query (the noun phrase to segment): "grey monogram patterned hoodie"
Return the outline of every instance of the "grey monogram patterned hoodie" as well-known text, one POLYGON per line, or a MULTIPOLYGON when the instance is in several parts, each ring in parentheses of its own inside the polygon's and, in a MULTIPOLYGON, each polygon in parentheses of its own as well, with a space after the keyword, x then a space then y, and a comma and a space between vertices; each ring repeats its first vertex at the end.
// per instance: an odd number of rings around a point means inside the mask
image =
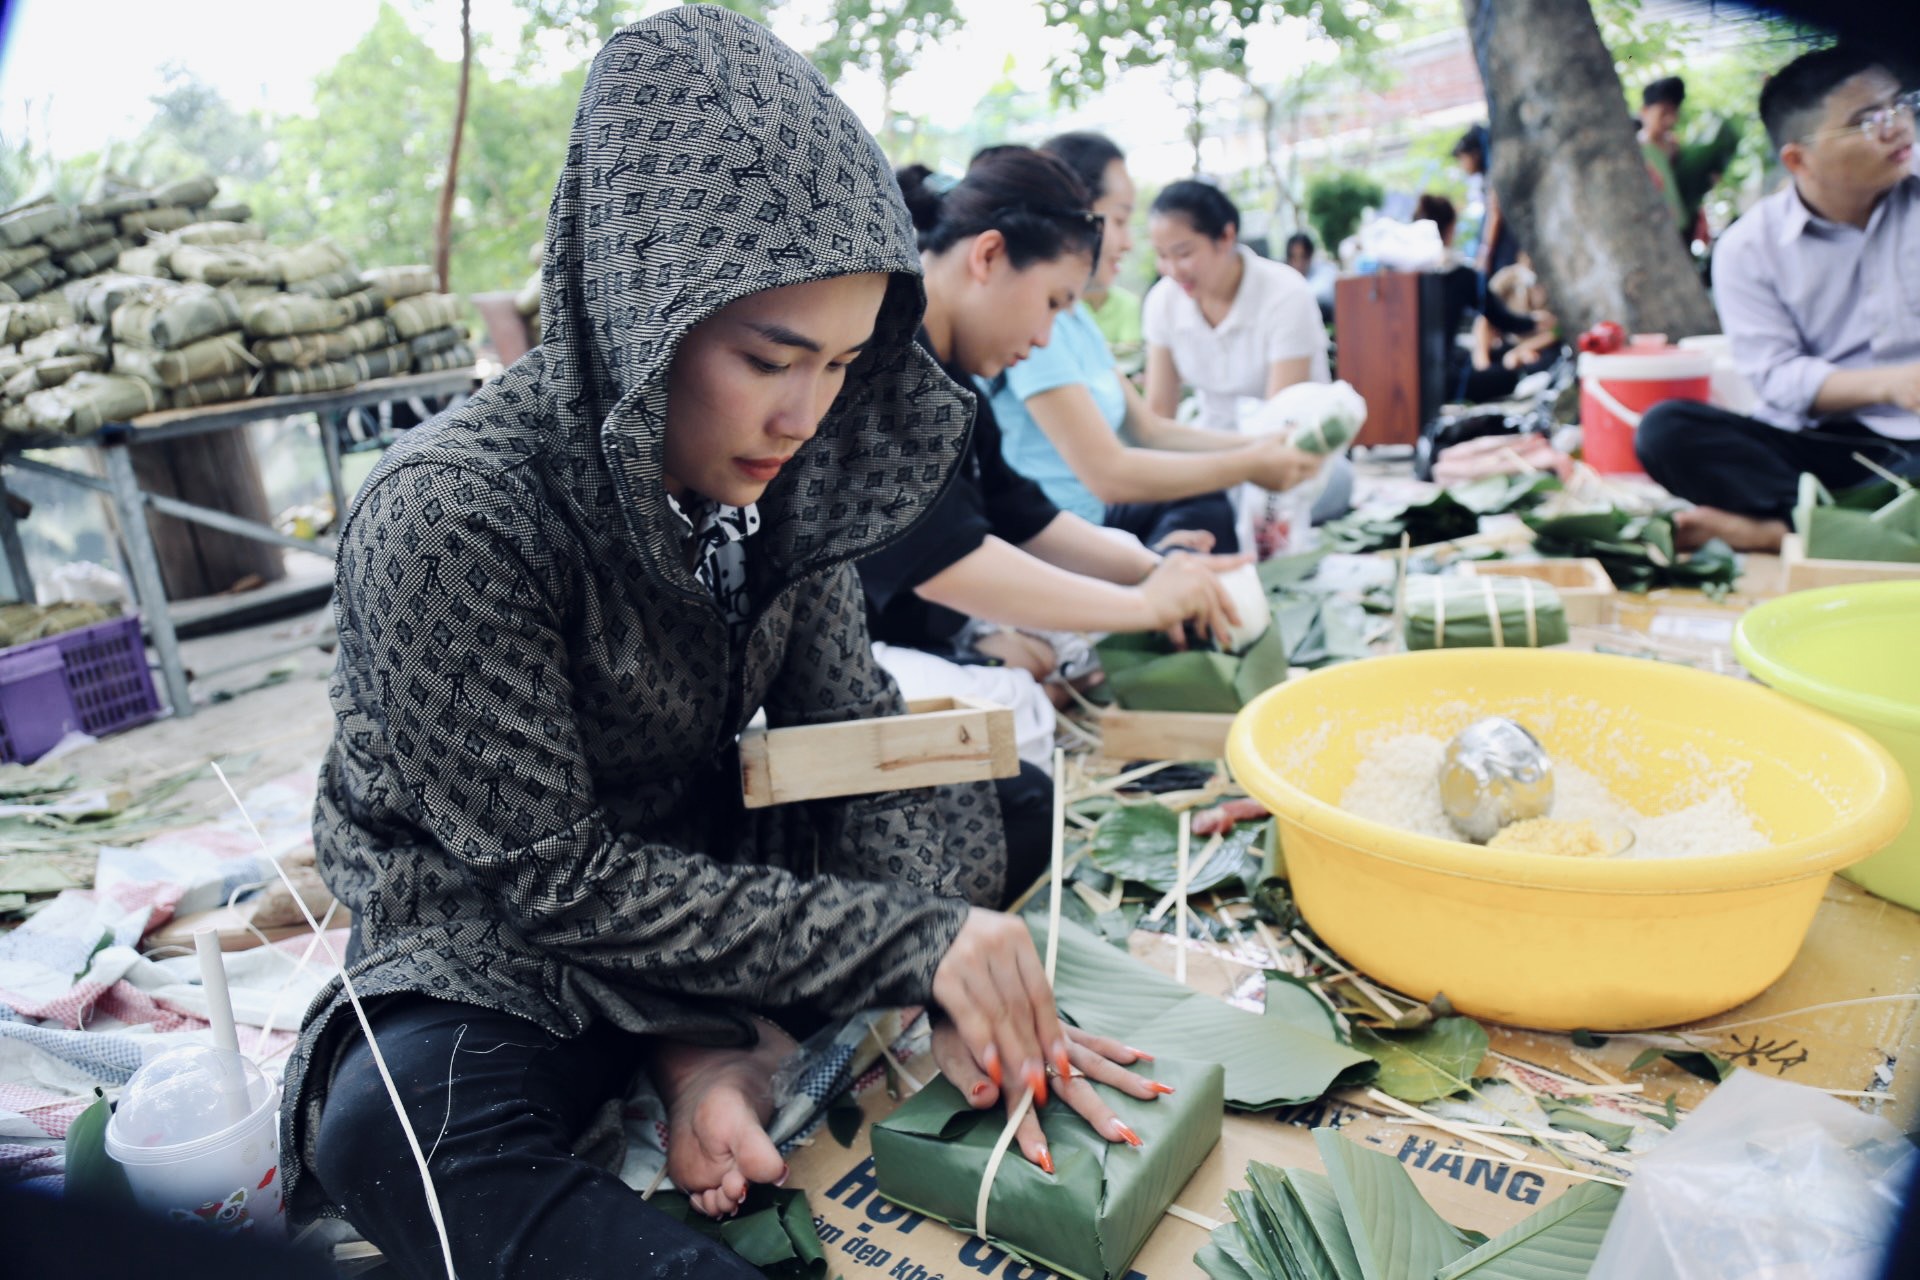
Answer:
MULTIPOLYGON (((759 27, 717 6, 681 7, 616 33, 592 64, 549 216, 542 297, 543 344, 455 410, 408 434, 367 481, 345 525, 337 563, 338 662, 330 688, 338 725, 323 768, 314 832, 323 877, 356 917, 361 947, 351 973, 363 998, 407 991, 514 1012, 563 1037, 603 1017, 624 1028, 720 1044, 748 1041, 747 1010, 835 1012, 928 1000, 934 971, 968 909, 999 896, 1005 857, 997 805, 987 784, 746 812, 741 806, 736 736, 760 706, 776 727, 901 712, 899 691, 872 660, 853 560, 902 536, 945 486, 963 447, 973 404, 913 341, 924 303, 913 230, 880 150, 810 65, 759 27), (875 336, 819 430, 766 491, 747 561, 755 612, 737 649, 713 596, 695 581, 661 480, 666 374, 682 337, 708 314, 754 291, 843 274, 893 272, 875 336)), ((318 997, 288 1068, 283 1147, 295 1210, 302 1175, 337 1047, 359 1029, 336 983, 318 997)))

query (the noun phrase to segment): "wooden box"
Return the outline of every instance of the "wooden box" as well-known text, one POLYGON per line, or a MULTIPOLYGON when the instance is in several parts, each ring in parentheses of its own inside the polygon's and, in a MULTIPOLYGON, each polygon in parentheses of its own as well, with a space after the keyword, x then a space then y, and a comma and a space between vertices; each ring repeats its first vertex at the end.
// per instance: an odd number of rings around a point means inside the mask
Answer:
POLYGON ((747 808, 1014 776, 1019 768, 1013 710, 971 698, 949 698, 911 702, 906 715, 773 729, 749 729, 740 739, 741 790, 747 808))
POLYGON ((1100 717, 1101 754, 1112 760, 1179 760, 1212 761, 1225 757, 1228 732, 1235 718, 1233 714, 1147 711, 1132 711, 1112 707, 1100 717))
POLYGON ((1446 397, 1446 359, 1452 335, 1445 332, 1445 280, 1441 274, 1384 271, 1377 274, 1341 277, 1335 284, 1336 376, 1350 383, 1367 403, 1367 419, 1356 441, 1359 446, 1412 445, 1418 441, 1423 425, 1434 417, 1446 397))
POLYGON ((1806 557, 1803 538, 1798 534, 1789 532, 1784 541, 1781 554, 1783 589, 1788 592, 1824 587, 1893 580, 1920 580, 1920 563, 1823 559, 1806 557))
POLYGON ((1567 622, 1571 625, 1597 625, 1612 621, 1618 592, 1600 561, 1589 558, 1571 559, 1551 559, 1535 562, 1481 561, 1465 562, 1464 569, 1469 576, 1493 576, 1530 578, 1553 586, 1562 602, 1567 622))

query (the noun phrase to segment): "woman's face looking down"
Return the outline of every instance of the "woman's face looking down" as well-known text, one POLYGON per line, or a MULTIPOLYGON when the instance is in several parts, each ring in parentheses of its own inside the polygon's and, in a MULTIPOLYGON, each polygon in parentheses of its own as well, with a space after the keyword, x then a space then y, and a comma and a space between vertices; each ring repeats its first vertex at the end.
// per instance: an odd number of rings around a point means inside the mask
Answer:
POLYGON ((844 385, 848 368, 872 338, 888 279, 884 273, 862 273, 763 290, 729 304, 690 331, 681 344, 669 372, 664 465, 666 490, 677 498, 691 492, 722 504, 745 506, 758 500, 786 462, 813 436, 844 385))

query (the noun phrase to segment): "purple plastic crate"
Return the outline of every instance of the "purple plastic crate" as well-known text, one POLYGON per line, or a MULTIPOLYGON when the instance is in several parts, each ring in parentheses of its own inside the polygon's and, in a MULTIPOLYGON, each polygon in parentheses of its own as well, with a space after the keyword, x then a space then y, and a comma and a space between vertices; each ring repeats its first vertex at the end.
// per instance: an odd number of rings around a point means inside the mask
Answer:
POLYGON ((81 729, 96 738, 153 720, 162 707, 146 659, 139 615, 134 613, 0 651, 0 659, 49 650, 59 653, 63 664, 66 686, 81 729))
POLYGON ((49 650, 11 650, 0 653, 0 762, 33 763, 79 725, 79 720, 67 686, 60 654, 49 650))

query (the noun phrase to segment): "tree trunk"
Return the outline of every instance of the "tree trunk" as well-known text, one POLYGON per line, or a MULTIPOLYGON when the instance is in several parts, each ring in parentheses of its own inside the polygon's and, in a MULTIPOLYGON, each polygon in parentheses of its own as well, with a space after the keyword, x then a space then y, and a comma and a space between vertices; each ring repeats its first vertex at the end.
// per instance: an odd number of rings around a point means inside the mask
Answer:
POLYGON ((462 57, 447 173, 440 198, 435 232, 434 261, 439 290, 443 293, 450 292, 451 223, 456 195, 459 162, 468 107, 472 49, 470 16, 471 0, 462 0, 462 57))
POLYGON ((1654 188, 1626 113, 1624 95, 1587 0, 1461 0, 1489 103, 1493 140, 1490 179, 1504 217, 1541 274, 1552 308, 1570 333, 1604 320, 1616 320, 1632 332, 1662 332, 1673 338, 1719 331, 1718 320, 1673 221, 1654 188))

